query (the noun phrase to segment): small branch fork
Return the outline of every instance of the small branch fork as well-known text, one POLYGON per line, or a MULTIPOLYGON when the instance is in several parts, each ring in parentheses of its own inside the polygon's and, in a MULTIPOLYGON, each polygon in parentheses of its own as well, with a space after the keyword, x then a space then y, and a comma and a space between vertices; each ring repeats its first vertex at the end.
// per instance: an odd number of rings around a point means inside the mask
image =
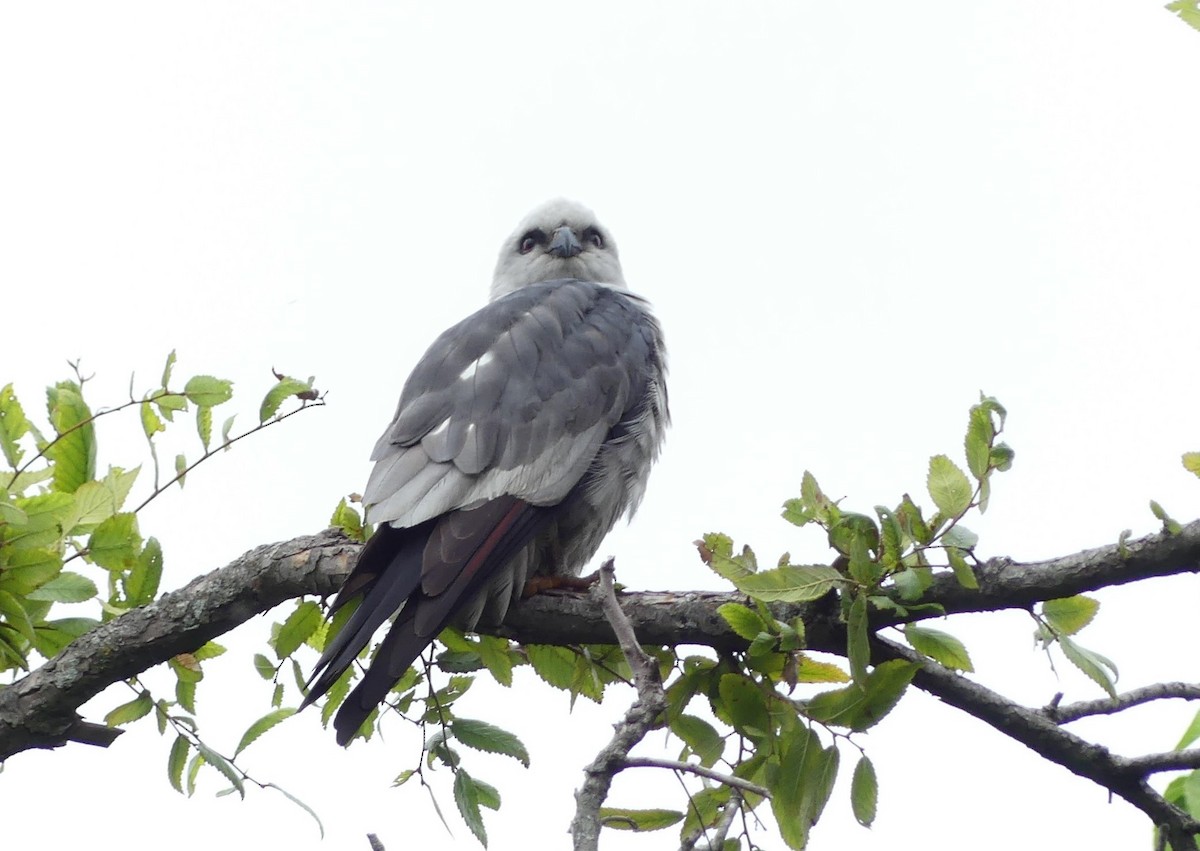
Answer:
MULTIPOLYGON (((1166 801, 1148 782, 1148 777, 1156 772, 1200 767, 1200 750, 1164 753, 1128 758, 1114 754, 1105 747, 1088 741, 1060 727, 1060 723, 1103 712, 1096 704, 1106 703, 1121 708, 1154 699, 1143 694, 1146 690, 1119 696, 1116 700, 1091 702, 1062 708, 1037 710, 1022 706, 894 642, 876 637, 875 647, 880 657, 904 659, 920 666, 912 685, 981 720, 1045 758, 1109 790, 1145 813, 1169 840, 1174 851, 1195 848, 1194 835, 1200 833, 1200 822, 1166 801), (1057 721, 1052 713, 1064 713, 1071 716, 1057 721)), ((1181 696, 1166 693, 1163 697, 1181 696)))
POLYGON ((575 851, 596 851, 602 826, 599 810, 608 793, 615 775, 628 765, 628 753, 654 727, 656 720, 666 707, 666 697, 656 660, 645 653, 639 644, 632 625, 617 601, 613 577, 613 558, 608 558, 600 568, 597 590, 601 605, 633 674, 637 695, 622 721, 615 725, 614 735, 610 741, 584 770, 584 783, 575 794, 577 805, 570 829, 575 851))

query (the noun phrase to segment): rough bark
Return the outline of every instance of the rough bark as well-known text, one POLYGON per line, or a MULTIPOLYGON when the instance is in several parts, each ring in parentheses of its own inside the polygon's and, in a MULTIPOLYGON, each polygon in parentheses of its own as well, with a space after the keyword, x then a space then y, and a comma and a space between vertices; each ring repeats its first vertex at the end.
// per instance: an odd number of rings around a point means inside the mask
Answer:
MULTIPOLYGON (((107 745, 113 734, 78 717, 78 707, 107 686, 197 647, 282 602, 306 594, 326 595, 334 591, 351 567, 359 548, 334 531, 259 547, 145 607, 121 615, 74 642, 52 660, 0 691, 0 760, 30 748, 56 747, 72 740, 107 745)), ((1196 687, 1178 684, 1072 707, 1025 708, 925 659, 914 685, 986 722, 1046 757, 1130 800, 1177 837, 1200 826, 1165 803, 1144 781, 1148 773, 1194 764, 1196 754, 1120 757, 1064 731, 1060 725, 1076 718, 1163 698, 1194 698, 1196 687)), ((949 574, 938 576, 926 597, 950 614, 1030 607, 1038 602, 1150 578, 1200 570, 1200 524, 1197 520, 1174 535, 1161 533, 1040 562, 1019 563, 1000 557, 977 566, 978 590, 963 589, 949 574)), ((621 594, 621 606, 643 645, 704 645, 724 652, 746 646, 717 613, 720 604, 742 598, 734 592, 642 592, 621 594)), ((554 644, 615 643, 612 625, 592 596, 551 592, 525 601, 495 633, 523 642, 554 644)), ((808 646, 814 649, 844 654, 845 634, 836 607, 826 600, 797 606, 777 606, 779 617, 805 617, 808 646)), ((882 643, 876 649, 890 656, 908 651, 882 643)), ((879 617, 871 625, 883 626, 898 620, 879 617)))

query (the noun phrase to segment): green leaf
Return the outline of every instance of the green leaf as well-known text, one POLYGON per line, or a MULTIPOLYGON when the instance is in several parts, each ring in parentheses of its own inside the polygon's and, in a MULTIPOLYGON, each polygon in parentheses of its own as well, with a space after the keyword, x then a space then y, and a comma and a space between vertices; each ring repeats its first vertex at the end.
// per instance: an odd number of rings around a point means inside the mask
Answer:
POLYGON ((231 441, 230 434, 237 415, 232 415, 225 420, 222 426, 221 434, 222 436, 222 444, 227 450, 231 441))
POLYGON ((897 510, 896 515, 901 528, 908 537, 920 544, 927 545, 932 542, 933 534, 922 515, 921 509, 916 505, 908 494, 904 494, 901 504, 897 510))
POLYGON ((875 725, 895 707, 918 669, 917 665, 901 660, 890 660, 879 665, 869 674, 864 685, 853 684, 845 688, 819 694, 810 699, 805 707, 806 714, 814 720, 832 725, 847 727, 856 732, 861 732, 875 725))
POLYGON ((200 754, 206 762, 214 767, 229 780, 244 800, 245 792, 242 777, 234 766, 224 757, 208 748, 203 742, 199 742, 197 746, 200 754))
POLYGON ((732 539, 720 533, 706 533, 701 540, 695 542, 702 561, 721 577, 735 583, 741 579, 753 574, 754 570, 742 560, 732 557, 732 539))
POLYGON ((1174 13, 1184 22, 1195 29, 1200 30, 1200 4, 1195 0, 1174 0, 1165 6, 1165 9, 1174 13))
POLYGON ((1115 680, 1118 676, 1117 668, 1112 661, 1098 653, 1085 649, 1066 636, 1060 636, 1059 643, 1067 659, 1086 675, 1105 690, 1111 697, 1116 698, 1115 680))
POLYGON ((904 626, 905 637, 913 648, 918 652, 953 670, 968 672, 974 671, 968 652, 961 641, 949 634, 932 628, 920 627, 910 623, 904 626))
POLYGON ((760 739, 768 735, 773 728, 764 695, 758 685, 741 674, 729 673, 721 677, 718 688, 719 702, 713 705, 714 712, 720 718, 728 722, 740 732, 753 739, 760 739))
POLYGON ((797 526, 802 527, 814 521, 815 517, 814 513, 805 507, 802 499, 789 499, 784 504, 784 509, 781 515, 787 521, 797 526))
POLYGON ((937 508, 947 517, 956 517, 964 513, 970 504, 973 491, 965 474, 944 454, 931 457, 927 481, 928 490, 937 508))
POLYGON ((818 819, 828 799, 837 770, 838 753, 835 747, 822 748, 818 737, 811 729, 801 728, 795 735, 784 741, 782 755, 778 763, 768 773, 768 787, 772 793, 771 806, 784 841, 791 849, 804 849, 807 843, 809 829, 818 819))
POLYGON ((266 732, 281 722, 295 714, 295 708, 281 708, 268 713, 257 720, 243 734, 234 753, 234 759, 246 748, 266 732))
POLYGON ((503 686, 508 687, 512 685, 513 660, 509 653, 509 643, 507 639, 492 636, 480 635, 477 647, 481 660, 496 681, 503 686))
POLYGON ((136 514, 131 513, 119 513, 108 518, 99 524, 90 536, 87 547, 89 556, 95 563, 108 570, 122 570, 134 567, 141 552, 142 541, 138 527, 136 514))
POLYGON ((161 380, 161 385, 164 389, 169 385, 174 364, 175 364, 177 359, 175 350, 172 350, 166 358, 161 380))
POLYGON ((712 725, 700 718, 690 715, 681 715, 671 721, 670 730, 683 741, 691 751, 699 758, 702 765, 710 768, 724 753, 724 740, 712 725))
POLYGON ((82 483, 95 479, 96 459, 95 430, 91 412, 84 401, 78 383, 64 381, 47 390, 47 407, 49 419, 57 435, 42 452, 53 464, 53 489, 60 492, 73 493, 82 483))
POLYGON ((140 406, 140 418, 144 433, 147 439, 152 439, 154 434, 165 431, 165 426, 159 416, 155 412, 151 404, 147 401, 143 401, 140 406))
POLYGON ((189 751, 190 745, 187 739, 179 734, 173 744, 168 759, 168 778, 173 788, 178 792, 183 793, 182 780, 183 771, 189 751))
POLYGON ((153 601, 159 588, 163 566, 163 556, 161 546, 156 538, 151 537, 147 541, 134 566, 124 581, 127 601, 133 606, 141 606, 153 601))
POLYGON ((812 659, 806 656, 801 656, 797 670, 797 683, 842 683, 849 682, 851 678, 845 671, 835 664, 812 659))
POLYGON ((1184 468, 1195 475, 1200 476, 1200 452, 1185 452, 1182 456, 1182 461, 1184 468))
POLYGON ((1083 595, 1045 601, 1042 605, 1042 615, 1057 635, 1074 635, 1088 625, 1094 618, 1100 606, 1099 601, 1083 595))
POLYGON ((36 589, 29 592, 26 597, 31 600, 66 603, 82 602, 93 599, 98 593, 96 585, 88 578, 74 572, 63 572, 36 589))
POLYGON ((266 421, 275 415, 284 401, 293 396, 311 393, 312 389, 311 384, 291 378, 285 377, 267 392, 260 407, 260 423, 266 421))
POLYGON ((275 667, 266 656, 260 653, 256 653, 253 658, 253 663, 256 670, 264 680, 272 680, 275 675, 275 667))
POLYGON ((991 415, 984 407, 976 405, 970 409, 968 430, 965 439, 965 448, 969 471, 978 481, 986 477, 990 469, 990 455, 991 445, 995 435, 991 415))
POLYGON ((176 475, 176 480, 181 489, 184 487, 188 465, 184 454, 180 453, 176 455, 174 462, 174 467, 176 475))
POLYGON ((274 640, 275 651, 281 660, 291 655, 320 627, 324 619, 320 608, 314 601, 301 601, 281 626, 274 640))
POLYGON ((6 623, 32 643, 36 642, 36 638, 33 624, 26 609, 16 597, 9 592, 0 590, 0 613, 3 617, 2 622, 6 623))
POLYGON ((807 470, 803 472, 801 487, 801 504, 820 523, 827 526, 836 519, 838 512, 836 505, 822 492, 814 476, 807 470))
POLYGON ((683 820, 685 813, 663 809, 637 809, 600 807, 599 816, 603 827, 614 829, 644 832, 659 830, 669 827, 683 820))
POLYGON ((184 394, 191 403, 198 406, 210 408, 228 401, 232 396, 232 382, 205 375, 197 375, 189 379, 184 388, 184 394))
POLYGON ((365 540, 363 522, 359 512, 349 506, 345 498, 339 501, 330 520, 331 527, 340 529, 352 540, 361 542, 365 540))
POLYGON ((169 422, 173 422, 174 413, 187 410, 188 404, 186 397, 179 393, 161 392, 152 396, 153 401, 160 415, 169 422))
POLYGON ((461 718, 454 718, 449 725, 451 734, 464 745, 476 750, 510 756, 521 762, 525 767, 529 767, 529 756, 525 747, 514 734, 483 721, 461 718))
POLYGON ((454 798, 460 814, 470 830, 480 843, 486 848, 487 844, 486 830, 483 824, 478 793, 475 783, 467 772, 461 766, 455 773, 454 788, 454 798))
POLYGON ((845 580, 835 568, 822 565, 800 566, 787 565, 734 579, 739 590, 756 599, 766 602, 803 602, 819 599, 845 580))
POLYGON ((867 667, 870 659, 869 636, 866 596, 860 593, 854 596, 847 615, 848 657, 852 680, 858 683, 864 683, 867 678, 867 667))
POLYGON ((946 546, 946 552, 949 564, 959 585, 968 589, 975 590, 979 588, 978 581, 973 570, 966 560, 962 550, 952 546, 946 546))
POLYGON ((869 758, 863 755, 859 760, 854 769, 851 786, 851 797, 852 809, 856 819, 863 826, 870 827, 874 820, 876 814, 878 794, 878 785, 875 771, 869 758))
POLYGON ((197 431, 203 446, 206 451, 209 449, 211 439, 212 427, 212 408, 208 406, 198 406, 196 410, 196 417, 197 431))
POLYGON ((111 710, 105 717, 105 723, 112 728, 133 722, 149 714, 153 708, 153 699, 148 691, 142 691, 136 698, 111 710))
POLYGON ((29 422, 14 392, 12 383, 0 388, 0 451, 10 466, 15 469, 21 462, 24 452, 18 445, 18 441, 29 432, 29 422))
POLYGON ((1150 509, 1156 518, 1162 521, 1164 531, 1171 535, 1177 535, 1181 533, 1183 527, 1179 523, 1167 514, 1160 504, 1153 500, 1150 500, 1150 509))
POLYGON ((767 625, 759 614, 746 606, 736 603, 727 603, 718 607, 718 612, 736 634, 747 640, 754 640, 760 633, 767 630, 767 625))
POLYGON ((992 447, 990 462, 993 468, 1001 472, 1005 472, 1011 468, 1015 455, 1014 451, 1005 443, 1001 442, 992 447))
POLYGON ((1183 750, 1198 739, 1200 739, 1200 712, 1199 710, 1192 720, 1187 729, 1174 749, 1177 750, 1183 750))

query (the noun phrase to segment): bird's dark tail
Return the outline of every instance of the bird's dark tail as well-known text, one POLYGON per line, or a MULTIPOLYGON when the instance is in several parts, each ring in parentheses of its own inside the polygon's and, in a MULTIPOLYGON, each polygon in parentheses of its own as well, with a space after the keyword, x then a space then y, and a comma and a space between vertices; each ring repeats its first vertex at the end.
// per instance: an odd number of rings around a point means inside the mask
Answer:
POLYGON ((363 600, 338 634, 329 642, 312 675, 310 690, 301 707, 314 702, 344 673, 385 620, 401 610, 363 678, 338 711, 335 722, 338 744, 346 744, 412 663, 450 621, 462 605, 472 600, 550 520, 552 512, 507 495, 468 509, 460 509, 405 530, 382 525, 365 547, 333 605, 335 611, 358 595, 363 600))

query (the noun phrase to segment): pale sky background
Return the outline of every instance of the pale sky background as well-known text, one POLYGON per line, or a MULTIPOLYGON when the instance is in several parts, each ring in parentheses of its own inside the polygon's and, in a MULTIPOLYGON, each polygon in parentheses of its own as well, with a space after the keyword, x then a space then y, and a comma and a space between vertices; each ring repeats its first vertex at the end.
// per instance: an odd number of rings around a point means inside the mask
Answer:
MULTIPOLYGON (((4 4, 0 19, 0 375, 36 411, 43 389, 82 356, 97 407, 151 386, 173 347, 180 376, 203 371, 236 380, 242 422, 250 423, 273 367, 316 379, 330 402, 208 464, 142 516, 142 530, 163 540, 170 589, 256 545, 322 529, 338 497, 364 486, 370 448, 390 416, 403 379, 436 333, 483 303, 499 243, 533 204, 560 194, 588 203, 617 237, 630 286, 653 299, 669 340, 674 427, 640 515, 603 545, 632 589, 719 588, 690 545, 704 531, 723 530, 772 559, 829 560, 821 535, 777 519, 806 469, 858 511, 921 494, 930 454, 960 455, 967 410, 982 389, 1008 405, 1015 468, 995 481, 992 511, 972 520, 983 554, 1039 559, 1154 531, 1151 497, 1184 521, 1200 515, 1200 483, 1180 468, 1179 453, 1199 448, 1197 226, 1200 222, 1200 35, 1149 2, 918 3, 4 4)), ((389 847, 478 848, 454 812, 448 771, 433 775, 454 836, 447 836, 420 787, 388 788, 419 755, 419 738, 395 721, 386 740, 341 751, 311 711, 274 730, 243 756, 253 776, 279 783, 320 811, 328 834, 273 791, 213 799, 223 784, 207 771, 192 801, 171 791, 164 771, 170 741, 140 723, 106 752, 81 746, 11 758, 0 777, 5 847, 107 847, 365 849, 369 830, 389 847)), ((1143 815, 972 719, 916 692, 862 742, 880 773, 880 816, 870 832, 854 825, 847 801, 851 753, 812 848, 1148 848, 1150 827, 1143 815)), ((470 753, 468 770, 502 789, 504 808, 485 817, 493 848, 566 848, 573 788, 633 694, 616 688, 602 710, 541 687, 526 670, 511 690, 477 687, 457 708, 511 728, 530 746, 532 767, 470 753)), ((1177 578, 1104 594, 1100 619, 1080 640, 1120 664, 1122 690, 1161 680, 1194 680, 1195 581, 1177 578)), ((934 623, 968 641, 981 681, 1031 705, 1100 696, 1097 688, 1034 652, 1029 617, 1015 613, 934 623)), ((270 689, 250 668, 269 618, 233 634, 200 689, 202 734, 228 753, 248 723, 269 709, 270 689)), ((1130 754, 1171 747, 1193 713, 1178 703, 1074 727, 1130 754)), ((683 796, 671 775, 640 770, 619 778, 611 804, 682 808, 683 796)), ((141 460, 140 430, 133 417, 102 430, 101 464, 141 460)), ((606 848, 675 848, 675 829, 640 839, 612 833, 606 848)), ((85 708, 95 720, 129 696, 120 686, 85 708)))

